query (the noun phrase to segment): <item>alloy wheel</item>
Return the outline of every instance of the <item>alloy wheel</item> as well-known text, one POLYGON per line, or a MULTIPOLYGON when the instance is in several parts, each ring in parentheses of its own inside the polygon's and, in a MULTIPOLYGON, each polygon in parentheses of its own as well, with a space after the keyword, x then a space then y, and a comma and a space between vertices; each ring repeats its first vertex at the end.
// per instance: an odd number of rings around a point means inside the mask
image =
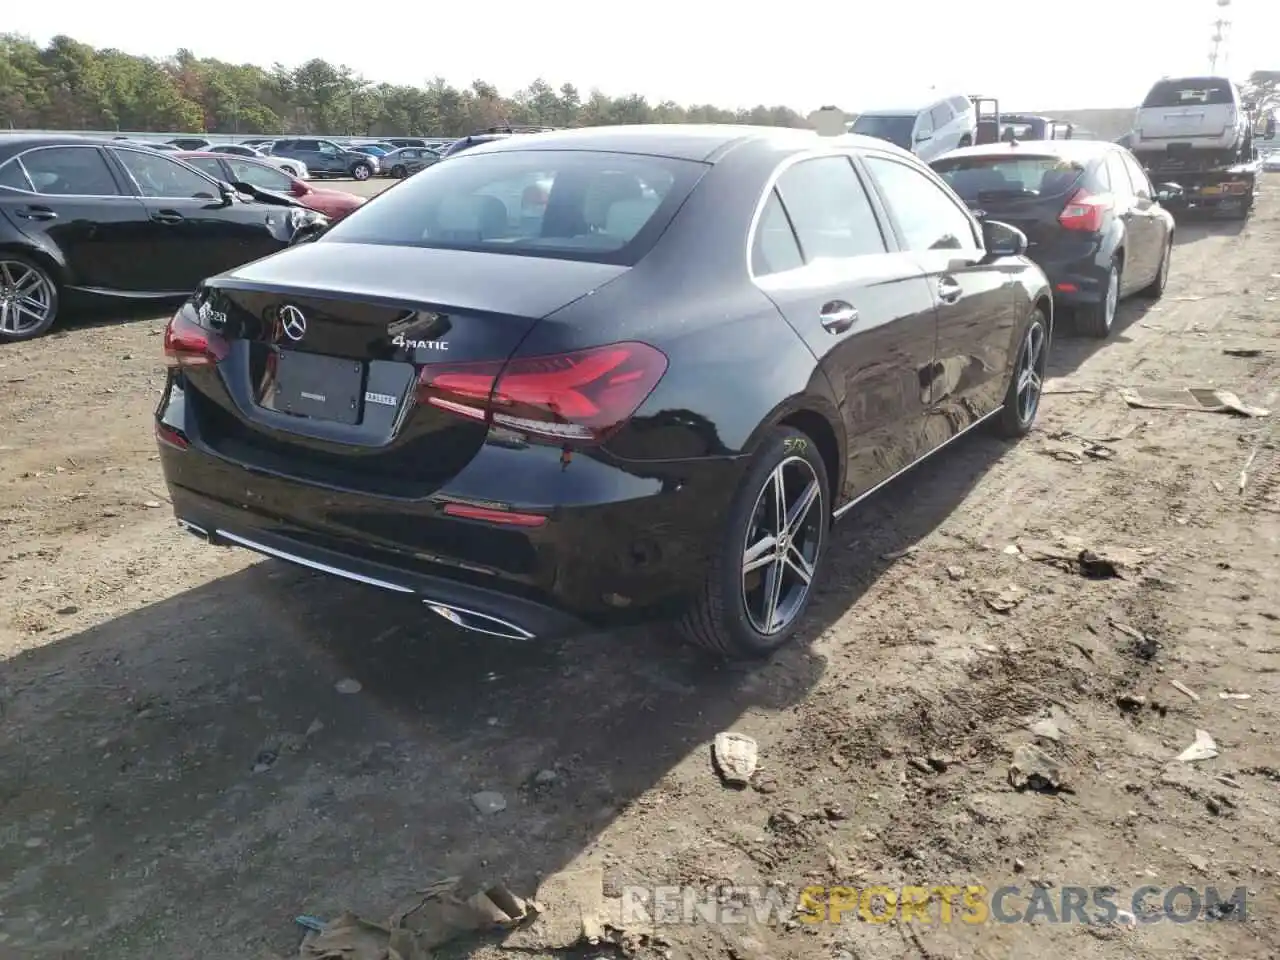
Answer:
POLYGON ((1017 374, 1016 401, 1018 417, 1022 424, 1029 424, 1037 412, 1042 393, 1047 358, 1045 326, 1038 321, 1034 321, 1029 327, 1022 346, 1017 374))
POLYGON ((1108 279, 1108 285, 1104 307, 1105 326, 1109 331, 1113 325, 1117 310, 1119 297, 1119 277, 1117 269, 1113 266, 1110 271, 1108 279))
POLYGON ((824 535, 823 493, 819 479, 812 465, 802 457, 788 456, 774 468, 756 499, 744 545, 741 585, 745 612, 752 627, 761 634, 768 636, 782 632, 794 622, 810 591, 824 535))
POLYGON ((51 282, 39 270, 20 261, 0 260, 0 334, 22 335, 41 326, 54 308, 55 296, 51 282))

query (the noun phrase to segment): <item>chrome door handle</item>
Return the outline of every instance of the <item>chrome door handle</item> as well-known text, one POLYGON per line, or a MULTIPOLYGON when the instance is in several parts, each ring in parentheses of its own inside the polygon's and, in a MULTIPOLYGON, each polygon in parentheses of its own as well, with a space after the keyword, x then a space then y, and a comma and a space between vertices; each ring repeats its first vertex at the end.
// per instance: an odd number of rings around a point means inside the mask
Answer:
POLYGON ((846 331, 858 320, 858 311, 851 305, 842 301, 834 301, 824 305, 820 317, 821 324, 826 331, 833 334, 838 334, 846 331))
POLYGON ((961 298, 963 291, 962 287, 955 281, 949 278, 944 277, 938 281, 937 292, 940 301, 947 304, 954 304, 961 298))

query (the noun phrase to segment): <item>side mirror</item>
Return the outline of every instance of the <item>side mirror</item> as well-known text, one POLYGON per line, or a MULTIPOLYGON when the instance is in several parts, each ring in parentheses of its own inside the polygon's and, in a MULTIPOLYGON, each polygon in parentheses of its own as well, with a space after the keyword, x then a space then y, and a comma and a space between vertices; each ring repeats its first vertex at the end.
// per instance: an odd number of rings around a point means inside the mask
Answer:
POLYGON ((1022 231, 1008 224, 996 220, 982 219, 981 224, 984 244, 988 260, 1025 255, 1028 248, 1028 239, 1022 231))
POLYGON ((1155 191, 1157 201, 1164 203, 1173 200, 1180 199, 1185 193, 1184 189, 1181 185, 1174 183, 1162 183, 1157 186, 1155 191))

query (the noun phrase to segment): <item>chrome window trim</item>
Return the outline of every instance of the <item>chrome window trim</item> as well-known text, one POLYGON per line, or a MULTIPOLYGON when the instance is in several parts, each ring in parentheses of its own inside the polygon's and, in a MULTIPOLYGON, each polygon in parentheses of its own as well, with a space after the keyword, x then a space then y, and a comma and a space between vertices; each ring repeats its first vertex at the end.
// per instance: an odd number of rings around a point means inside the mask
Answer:
MULTIPOLYGON (((128 152, 152 158, 158 157, 171 163, 175 163, 188 170, 211 185, 213 189, 213 197, 207 199, 217 199, 221 194, 221 188, 216 180, 194 167, 179 158, 166 156, 163 152, 127 147, 116 148, 111 147, 107 148, 123 153, 128 152)), ((138 199, 145 200, 169 202, 191 200, 204 200, 207 198, 195 197, 180 197, 148 196, 143 193, 143 189, 127 166, 121 160, 121 164, 125 173, 138 191, 138 199)))
POLYGON ((126 167, 124 171, 139 193, 134 195, 120 193, 104 195, 96 194, 45 194, 34 189, 34 183, 21 159, 28 154, 43 150, 56 149, 87 149, 100 151, 105 149, 131 152, 151 157, 158 156, 186 167, 213 185, 216 193, 218 186, 217 182, 201 171, 177 158, 167 157, 160 152, 130 147, 119 147, 90 144, 75 143, 71 144, 44 144, 28 148, 8 159, 5 163, 16 162, 33 189, 28 191, 13 187, 0 187, 18 193, 47 198, 114 200, 126 199, 148 201, 205 200, 206 198, 192 197, 182 198, 149 196, 142 193, 141 188, 126 167))

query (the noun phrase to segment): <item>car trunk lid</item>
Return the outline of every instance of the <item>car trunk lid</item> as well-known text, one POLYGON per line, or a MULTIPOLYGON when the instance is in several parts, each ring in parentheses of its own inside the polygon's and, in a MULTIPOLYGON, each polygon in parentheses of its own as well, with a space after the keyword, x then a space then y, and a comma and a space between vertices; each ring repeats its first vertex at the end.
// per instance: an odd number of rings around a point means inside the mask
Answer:
POLYGON ((507 360, 539 319, 617 277, 626 267, 478 252, 322 242, 303 245, 211 280, 200 296, 200 310, 222 339, 219 362, 185 371, 200 440, 216 453, 251 467, 323 485, 397 497, 424 498, 462 470, 485 442, 489 423, 460 417, 437 406, 416 402, 420 372, 439 364, 507 360))

